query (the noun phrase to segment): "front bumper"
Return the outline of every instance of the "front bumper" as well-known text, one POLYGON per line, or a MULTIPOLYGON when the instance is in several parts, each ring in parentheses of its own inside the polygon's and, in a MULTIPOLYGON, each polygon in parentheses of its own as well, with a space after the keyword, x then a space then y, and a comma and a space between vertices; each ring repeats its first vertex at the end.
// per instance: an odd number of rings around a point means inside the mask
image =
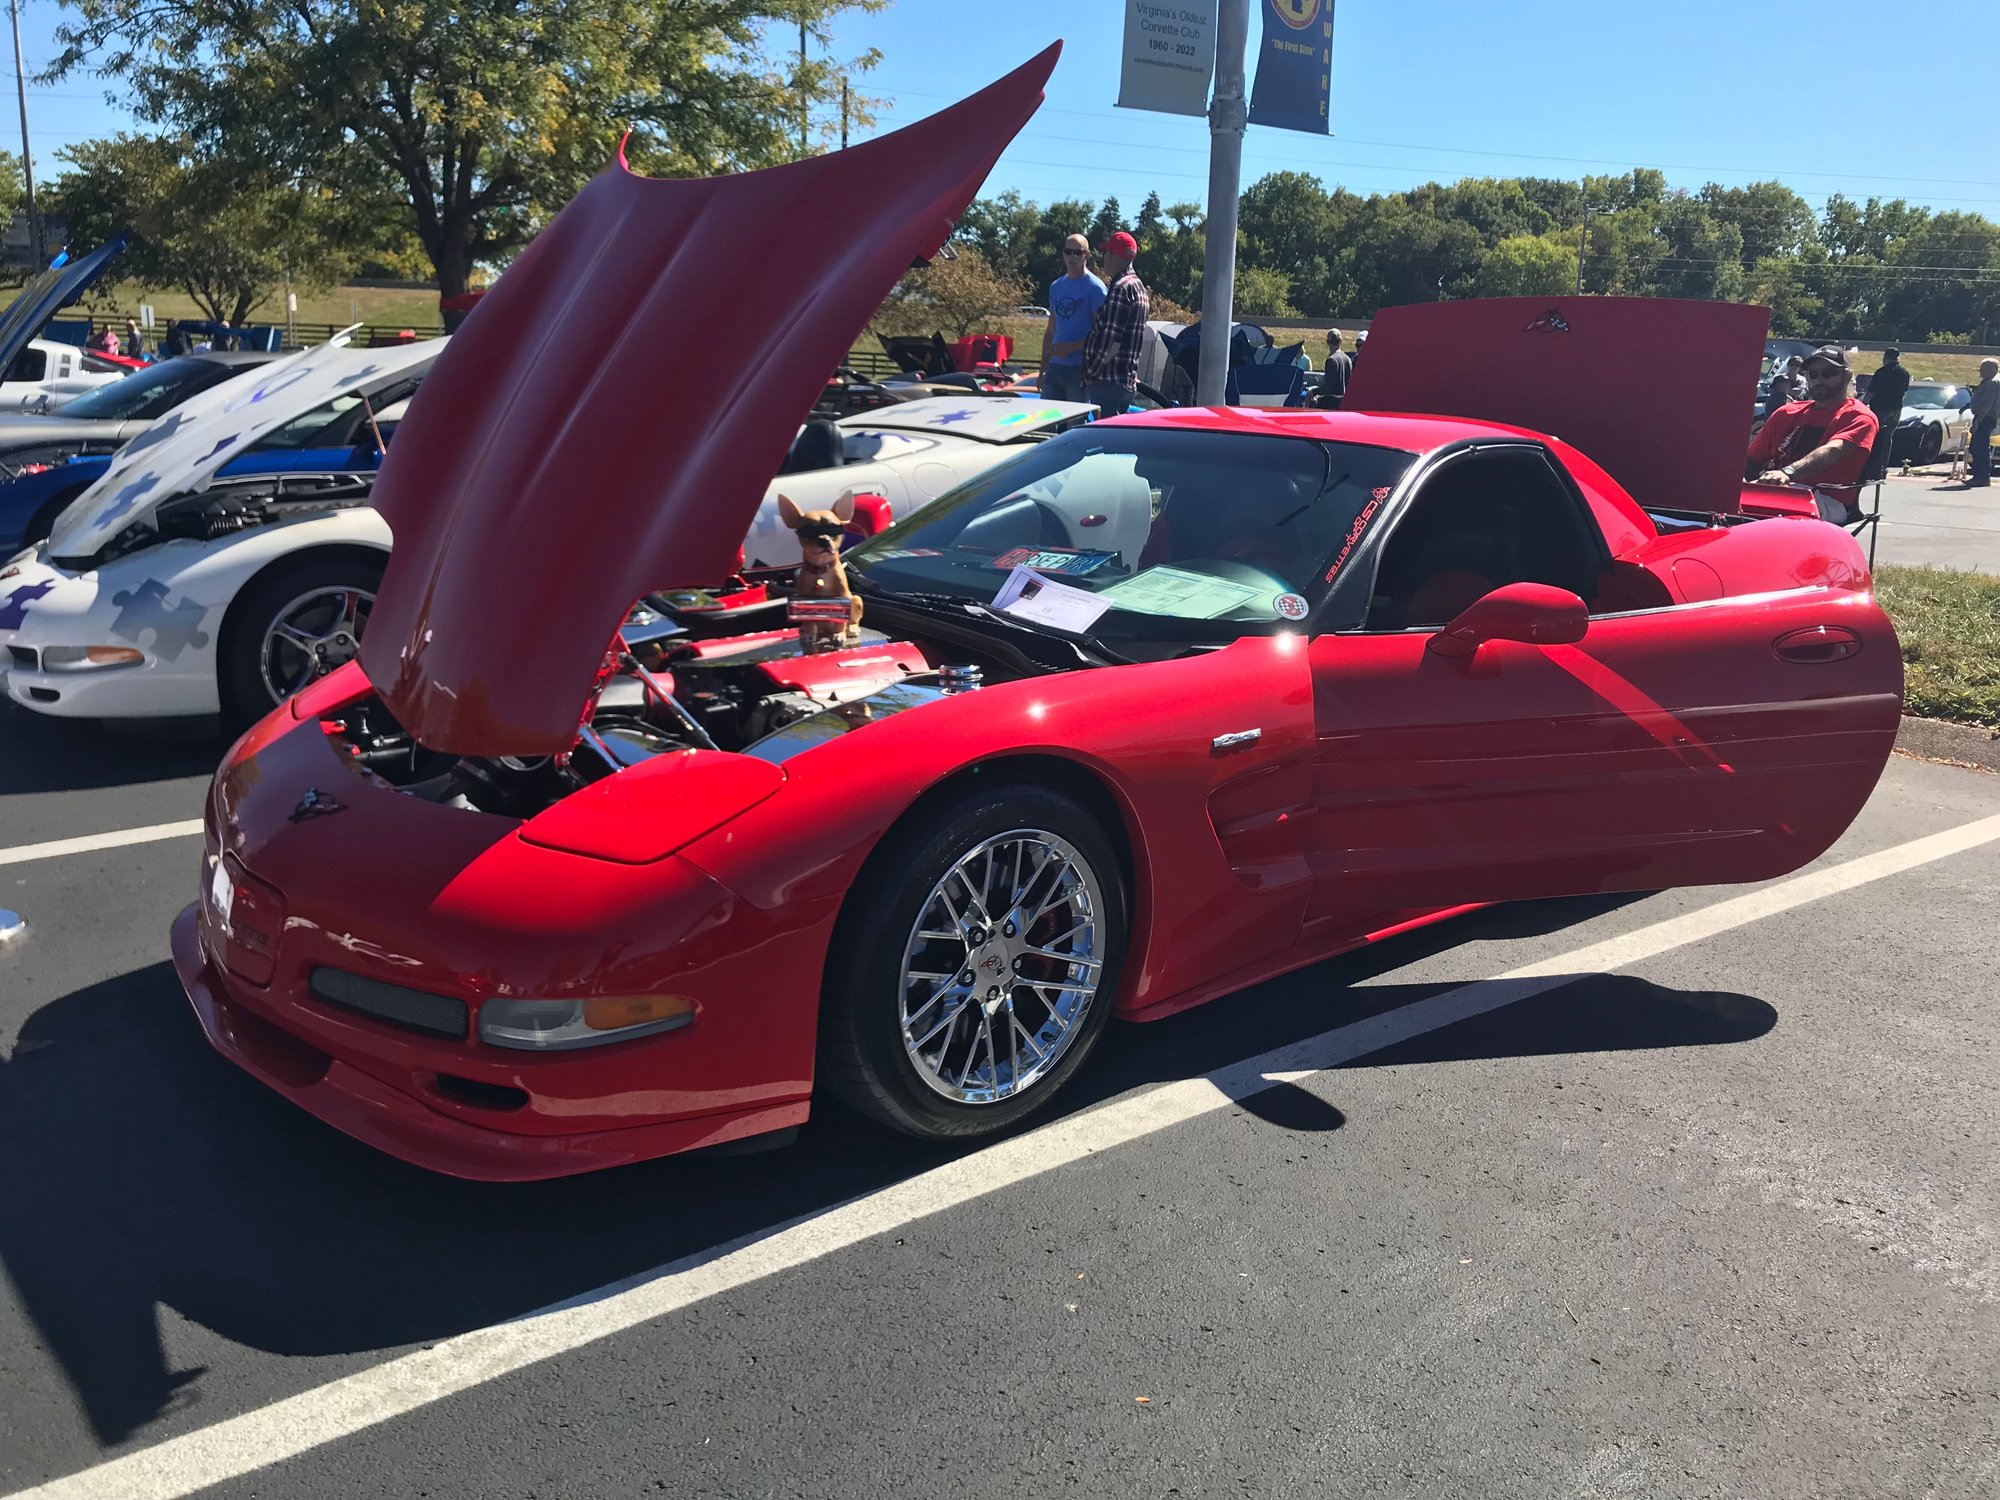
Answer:
POLYGON ((203 716, 219 711, 212 639, 219 625, 219 610, 197 608, 150 576, 125 577, 135 570, 115 565, 79 576, 36 559, 16 563, 11 577, 0 581, 0 696, 36 713, 63 718, 117 718, 203 716), (51 647, 127 646, 141 651, 141 662, 86 670, 47 670, 43 660, 51 647))
POLYGON ((452 1176, 483 1181, 531 1181, 581 1173, 738 1140, 799 1125, 807 1118, 808 1103, 801 1100, 685 1119, 567 1135, 531 1135, 481 1127, 439 1112, 418 1098, 329 1054, 271 1019, 243 986, 236 986, 207 950, 198 903, 185 909, 172 925, 171 943, 174 967, 210 1043, 223 1055, 319 1119, 354 1138, 411 1164, 452 1176))

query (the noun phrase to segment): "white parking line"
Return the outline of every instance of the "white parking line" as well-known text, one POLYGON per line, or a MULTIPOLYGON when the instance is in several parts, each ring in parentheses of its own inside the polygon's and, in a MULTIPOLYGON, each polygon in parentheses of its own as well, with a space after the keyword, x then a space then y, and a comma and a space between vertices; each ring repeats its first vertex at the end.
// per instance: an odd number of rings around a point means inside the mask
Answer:
POLYGON ((0 849, 0 867, 63 856, 196 835, 202 831, 203 821, 199 818, 175 822, 0 849))
POLYGON ((268 1405, 0 1500, 173 1500, 245 1475, 619 1333, 1082 1159, 1216 1111, 1277 1081, 1294 1081, 1606 970, 1621 967, 2000 839, 2000 815, 1789 879, 1249 1058, 1201 1077, 1147 1090, 1004 1142, 844 1204, 707 1250, 516 1320, 464 1334, 268 1405))

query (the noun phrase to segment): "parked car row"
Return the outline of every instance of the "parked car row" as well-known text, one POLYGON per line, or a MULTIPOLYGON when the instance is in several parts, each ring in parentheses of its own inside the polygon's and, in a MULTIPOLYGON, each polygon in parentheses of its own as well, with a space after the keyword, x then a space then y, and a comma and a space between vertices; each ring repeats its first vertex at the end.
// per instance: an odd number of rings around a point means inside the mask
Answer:
POLYGON ((447 342, 443 339, 382 349, 323 346, 253 367, 182 401, 110 455, 80 455, 0 488, 53 491, 43 508, 64 497, 50 534, 0 569, 0 680, 6 697, 36 712, 66 717, 147 717, 216 714, 245 722, 354 655, 371 608, 392 536, 368 502, 374 476, 406 402, 447 342))

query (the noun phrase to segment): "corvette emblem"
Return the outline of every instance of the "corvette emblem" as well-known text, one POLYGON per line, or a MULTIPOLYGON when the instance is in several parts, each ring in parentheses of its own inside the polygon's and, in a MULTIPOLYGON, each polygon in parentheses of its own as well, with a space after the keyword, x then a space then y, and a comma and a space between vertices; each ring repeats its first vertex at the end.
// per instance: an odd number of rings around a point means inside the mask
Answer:
POLYGON ((1523 332, 1546 332, 1567 333, 1571 332, 1571 326, 1559 310, 1551 308, 1525 326, 1523 332))
POLYGON ((344 811, 346 805, 329 794, 323 793, 315 787, 309 787, 288 817, 288 821, 294 824, 344 811))

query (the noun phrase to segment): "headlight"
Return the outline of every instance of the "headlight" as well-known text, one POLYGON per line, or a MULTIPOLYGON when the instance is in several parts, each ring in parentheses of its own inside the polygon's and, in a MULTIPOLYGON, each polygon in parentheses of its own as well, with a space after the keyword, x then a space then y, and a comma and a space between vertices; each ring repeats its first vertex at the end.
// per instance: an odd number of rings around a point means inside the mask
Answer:
POLYGON ((138 664, 143 661, 143 655, 138 649, 116 646, 60 646, 45 648, 42 653, 43 670, 51 672, 76 672, 138 664))
POLYGON ((480 1004, 478 1024, 479 1038, 490 1045, 528 1050, 560 1050, 595 1046, 657 1034, 685 1026, 694 1019, 694 1002, 682 996, 621 996, 571 1000, 490 999, 480 1004))

